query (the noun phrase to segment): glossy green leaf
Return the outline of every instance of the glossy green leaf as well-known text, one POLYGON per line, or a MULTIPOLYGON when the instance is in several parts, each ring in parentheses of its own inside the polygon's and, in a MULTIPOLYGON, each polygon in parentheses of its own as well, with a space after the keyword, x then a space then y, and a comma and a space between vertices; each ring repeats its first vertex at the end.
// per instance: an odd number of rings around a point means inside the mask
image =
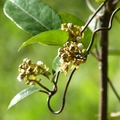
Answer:
POLYGON ((39 92, 40 89, 35 87, 29 87, 31 88, 27 88, 20 92, 13 98, 8 107, 8 110, 10 108, 23 99, 34 93, 39 92))
POLYGON ((53 30, 49 31, 43 32, 31 38, 22 44, 20 48, 19 49, 19 50, 24 47, 30 44, 32 44, 36 42, 39 42, 41 44, 50 45, 57 46, 61 46, 67 41, 69 37, 68 32, 67 32, 60 30, 53 30))
MULTIPOLYGON (((82 20, 75 16, 67 13, 60 13, 61 18, 63 23, 73 23, 75 25, 84 26, 85 24, 82 20)), ((91 39, 92 31, 88 28, 87 28, 84 33, 84 39, 80 42, 82 42, 85 48, 87 48, 91 39)))
POLYGON ((54 29, 59 29, 61 24, 61 19, 58 13, 49 6, 44 3, 40 0, 7 0, 4 7, 4 13, 19 27, 31 34, 34 35, 35 35, 41 32, 54 29))
POLYGON ((61 65, 60 61, 60 57, 58 56, 56 56, 52 63, 52 74, 54 74, 60 70, 60 65, 61 65))

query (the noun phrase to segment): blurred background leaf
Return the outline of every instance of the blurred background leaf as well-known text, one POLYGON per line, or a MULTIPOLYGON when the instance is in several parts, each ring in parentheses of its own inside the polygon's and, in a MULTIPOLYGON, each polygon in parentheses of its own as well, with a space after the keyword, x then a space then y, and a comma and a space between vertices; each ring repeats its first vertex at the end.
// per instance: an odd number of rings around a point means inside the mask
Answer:
MULTIPOLYGON (((68 120, 66 119, 73 120, 79 120, 77 119, 86 120, 90 119, 93 120, 97 120, 98 114, 99 90, 99 82, 100 78, 99 71, 99 64, 96 59, 89 55, 86 64, 82 64, 79 69, 75 74, 69 87, 66 101, 66 105, 64 110, 61 114, 57 115, 53 115, 48 109, 46 105, 46 100, 47 96, 44 94, 36 94, 32 95, 24 100, 20 102, 9 110, 7 110, 9 103, 14 96, 19 92, 27 87, 24 83, 19 83, 17 80, 18 73, 17 69, 19 64, 21 64, 22 60, 27 57, 31 59, 35 62, 39 60, 43 61, 47 66, 52 67, 52 62, 56 55, 57 55, 57 51, 58 47, 44 46, 37 44, 30 45, 26 47, 19 52, 16 52, 22 43, 31 37, 31 36, 20 29, 11 21, 4 15, 3 10, 3 6, 6 0, 1 0, 0 3, 0 62, 1 60, 0 69, 0 120, 40 120, 38 119, 47 120, 51 119, 54 120, 68 120)), ((84 0, 63 0, 65 1, 57 0, 42 0, 51 6, 59 12, 67 12, 76 16, 86 22, 91 13, 87 7, 84 0)), ((119 80, 120 76, 120 56, 109 56, 109 76, 117 90, 120 94, 119 80)), ((113 28, 110 32, 110 40, 109 45, 110 43, 109 49, 120 49, 120 40, 119 36, 120 26, 120 22, 114 18, 113 24, 113 28)), ((59 83, 59 92, 53 100, 52 104, 55 109, 59 108, 61 103, 61 95, 63 91, 64 85, 66 81, 66 77, 61 76, 59 83)), ((114 112, 120 111, 120 105, 110 88, 109 89, 109 113, 114 112)), ((92 3, 97 9, 98 4, 93 1, 92 3)), ((111 118, 108 120, 119 120, 119 118, 111 118)), ((116 15, 120 20, 120 11, 116 15)))

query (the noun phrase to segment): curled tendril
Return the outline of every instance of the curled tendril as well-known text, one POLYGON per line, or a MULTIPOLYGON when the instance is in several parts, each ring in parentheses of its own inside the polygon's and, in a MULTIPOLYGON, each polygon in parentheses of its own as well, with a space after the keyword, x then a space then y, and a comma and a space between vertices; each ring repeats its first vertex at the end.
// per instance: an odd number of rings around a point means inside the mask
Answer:
POLYGON ((67 82, 66 85, 66 87, 65 87, 62 99, 62 104, 61 108, 57 111, 53 110, 50 104, 51 99, 53 96, 57 91, 57 83, 59 76, 59 74, 60 72, 57 73, 56 76, 54 83, 53 91, 48 93, 50 94, 49 95, 47 100, 47 104, 50 111, 54 114, 58 114, 62 112, 64 108, 66 99, 66 94, 71 80, 73 75, 76 70, 76 66, 71 72, 67 82))
POLYGON ((81 32, 81 35, 83 33, 90 23, 96 15, 106 3, 108 0, 107 0, 101 4, 93 14, 90 18, 86 23, 81 32))
POLYGON ((108 27, 104 27, 96 29, 92 35, 92 36, 89 46, 88 44, 87 53, 89 53, 93 44, 94 40, 94 38, 97 32, 105 30, 107 30, 107 31, 111 29, 112 27, 112 23, 114 16, 120 9, 120 7, 118 8, 112 12, 109 22, 109 26, 108 27))

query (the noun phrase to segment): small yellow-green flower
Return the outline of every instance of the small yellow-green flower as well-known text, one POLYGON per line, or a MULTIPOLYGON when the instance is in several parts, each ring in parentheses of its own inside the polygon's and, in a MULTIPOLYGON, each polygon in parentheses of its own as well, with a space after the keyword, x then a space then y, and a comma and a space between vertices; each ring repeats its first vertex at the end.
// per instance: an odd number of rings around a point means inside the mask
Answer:
POLYGON ((30 59, 26 58, 23 60, 23 63, 19 65, 19 70, 18 68, 19 73, 18 78, 17 76, 18 81, 25 81, 25 83, 31 85, 35 84, 35 82, 39 82, 41 79, 37 76, 42 75, 48 78, 49 80, 50 71, 49 73, 49 69, 45 64, 44 66, 43 62, 39 61, 35 64, 32 63, 30 59))
POLYGON ((83 28, 77 25, 73 25, 72 23, 63 23, 61 26, 61 30, 67 31, 69 34, 69 38, 67 42, 63 45, 63 47, 58 49, 58 55, 61 59, 60 60, 61 65, 60 67, 60 71, 64 73, 66 75, 68 71, 69 66, 71 63, 72 67, 70 68, 76 67, 77 70, 79 67, 80 63, 84 63, 86 61, 86 57, 85 52, 86 50, 83 45, 82 42, 81 42, 84 37, 84 33, 81 34, 82 29, 83 28))

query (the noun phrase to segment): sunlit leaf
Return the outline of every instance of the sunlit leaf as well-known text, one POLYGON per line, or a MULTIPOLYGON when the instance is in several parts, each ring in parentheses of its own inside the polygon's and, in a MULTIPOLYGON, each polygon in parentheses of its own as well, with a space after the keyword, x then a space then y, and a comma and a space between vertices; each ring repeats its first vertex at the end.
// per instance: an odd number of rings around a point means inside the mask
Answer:
POLYGON ((60 65, 61 65, 60 61, 60 57, 58 56, 57 55, 53 61, 52 66, 52 73, 54 74, 60 70, 60 65))
POLYGON ((38 92, 40 89, 35 87, 29 87, 31 88, 27 88, 20 92, 13 98, 8 107, 8 110, 10 108, 23 99, 34 93, 38 92))
POLYGON ((30 44, 32 44, 36 42, 39 42, 41 44, 50 45, 57 46, 61 46, 67 41, 69 36, 68 34, 69 33, 61 30, 52 30, 50 31, 43 32, 31 38, 22 44, 20 48, 19 49, 19 50, 24 47, 30 44))
POLYGON ((42 0, 7 0, 4 7, 4 12, 17 26, 26 31, 32 34, 33 35, 35 35, 41 32, 54 29, 59 29, 61 24, 61 19, 58 13, 49 6, 41 1, 42 0))

